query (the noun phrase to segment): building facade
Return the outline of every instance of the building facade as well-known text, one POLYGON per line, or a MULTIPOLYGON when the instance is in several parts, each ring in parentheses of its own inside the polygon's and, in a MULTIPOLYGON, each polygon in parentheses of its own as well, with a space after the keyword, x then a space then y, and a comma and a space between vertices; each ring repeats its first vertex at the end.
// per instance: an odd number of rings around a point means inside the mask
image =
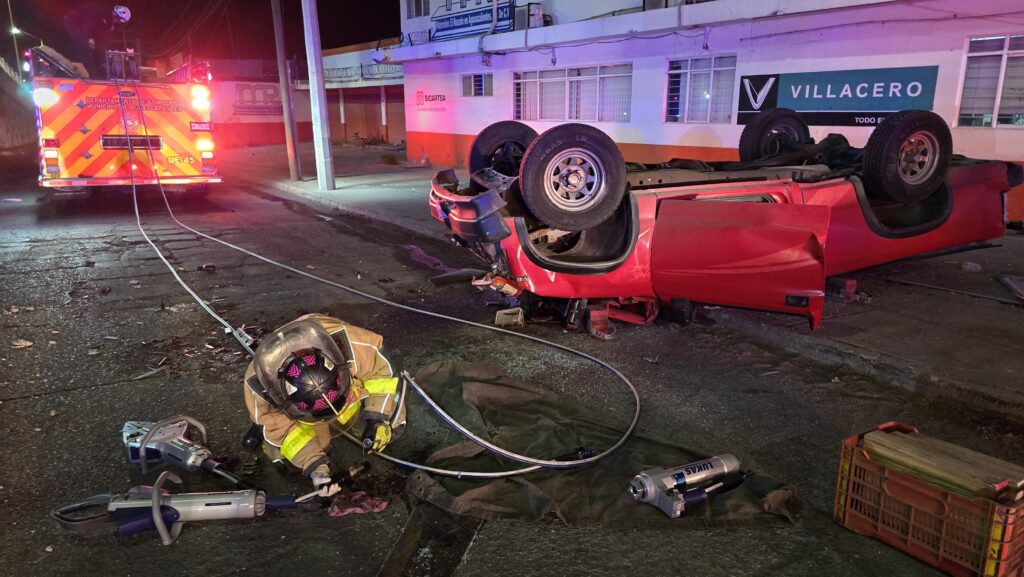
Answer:
MULTIPOLYGON (((399 144, 405 141, 405 115, 402 65, 383 61, 378 46, 388 46, 396 41, 384 41, 327 50, 323 52, 325 83, 332 142, 346 142, 399 144)), ((232 148, 285 143, 282 101, 276 60, 231 60, 210 62, 214 108, 212 114, 219 147, 232 148)), ((311 105, 307 73, 302 62, 288 62, 294 89, 293 109, 298 138, 303 141, 312 139, 311 105)))
MULTIPOLYGON (((408 154, 410 160, 427 160, 439 165, 463 166, 470 143, 480 130, 497 120, 521 120, 540 132, 562 122, 583 122, 598 127, 616 140, 628 160, 645 162, 684 157, 718 160, 737 158, 736 148, 743 126, 758 110, 773 107, 794 108, 810 121, 815 139, 839 130, 860 147, 887 112, 909 108, 934 110, 952 127, 955 152, 974 157, 1024 161, 1024 5, 1006 0, 920 0, 902 3, 880 0, 781 0, 758 2, 739 0, 551 0, 519 6, 507 0, 403 0, 403 45, 387 50, 388 61, 404 65, 408 154)), ((1024 212, 1024 194, 1016 193, 1017 214, 1024 212)))

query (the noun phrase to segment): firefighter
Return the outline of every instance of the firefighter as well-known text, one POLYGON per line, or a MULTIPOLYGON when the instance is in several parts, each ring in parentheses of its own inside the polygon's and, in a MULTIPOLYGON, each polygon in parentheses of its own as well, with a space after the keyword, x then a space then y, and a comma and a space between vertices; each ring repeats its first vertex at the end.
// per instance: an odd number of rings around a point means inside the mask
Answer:
POLYGON ((76 57, 85 67, 91 78, 102 78, 106 49, 124 49, 124 39, 121 33, 121 28, 130 21, 131 11, 124 5, 115 5, 112 10, 109 4, 85 3, 69 11, 64 18, 64 26, 74 47, 76 57))
POLYGON ((404 399, 398 399, 398 381, 389 361, 380 351, 383 339, 380 335, 325 315, 311 314, 301 317, 273 331, 261 343, 245 372, 244 397, 251 421, 262 428, 264 452, 278 465, 289 463, 310 478, 315 490, 327 491, 332 484, 331 462, 326 453, 332 438, 346 431, 363 440, 365 449, 379 451, 400 434, 405 424, 404 399))

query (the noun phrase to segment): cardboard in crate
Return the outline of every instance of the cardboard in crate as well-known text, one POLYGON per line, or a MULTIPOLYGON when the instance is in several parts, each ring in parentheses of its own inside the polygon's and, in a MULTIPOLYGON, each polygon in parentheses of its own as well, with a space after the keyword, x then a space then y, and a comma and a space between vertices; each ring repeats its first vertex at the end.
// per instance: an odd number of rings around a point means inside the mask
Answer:
MULTIPOLYGON (((843 441, 833 518, 840 524, 856 532, 873 537, 938 569, 956 577, 1024 577, 1024 499, 1009 505, 983 498, 969 498, 940 489, 913 477, 874 463, 860 445, 866 432, 843 441)), ((888 432, 916 433, 917 429, 908 425, 890 422, 871 429, 888 432)))

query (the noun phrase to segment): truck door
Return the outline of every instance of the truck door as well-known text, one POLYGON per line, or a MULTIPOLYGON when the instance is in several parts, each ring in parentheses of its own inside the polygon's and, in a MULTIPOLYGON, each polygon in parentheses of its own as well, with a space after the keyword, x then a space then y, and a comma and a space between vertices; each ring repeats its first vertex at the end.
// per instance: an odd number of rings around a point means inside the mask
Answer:
POLYGON ((659 205, 652 247, 652 279, 655 293, 664 300, 685 299, 695 302, 799 314, 810 317, 812 329, 819 325, 823 311, 825 278, 824 247, 830 212, 828 207, 782 203, 704 201, 665 198, 659 205))

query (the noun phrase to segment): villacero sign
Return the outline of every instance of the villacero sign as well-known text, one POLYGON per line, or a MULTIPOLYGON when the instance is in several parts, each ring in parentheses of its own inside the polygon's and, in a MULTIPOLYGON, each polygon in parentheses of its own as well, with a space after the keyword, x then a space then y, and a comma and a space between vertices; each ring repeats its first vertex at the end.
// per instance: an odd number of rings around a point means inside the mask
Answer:
POLYGON ((878 125, 888 113, 909 109, 931 110, 933 106, 938 66, 887 68, 743 76, 740 81, 737 117, 738 124, 746 124, 762 110, 773 108, 789 108, 801 113, 801 117, 810 125, 878 125))

